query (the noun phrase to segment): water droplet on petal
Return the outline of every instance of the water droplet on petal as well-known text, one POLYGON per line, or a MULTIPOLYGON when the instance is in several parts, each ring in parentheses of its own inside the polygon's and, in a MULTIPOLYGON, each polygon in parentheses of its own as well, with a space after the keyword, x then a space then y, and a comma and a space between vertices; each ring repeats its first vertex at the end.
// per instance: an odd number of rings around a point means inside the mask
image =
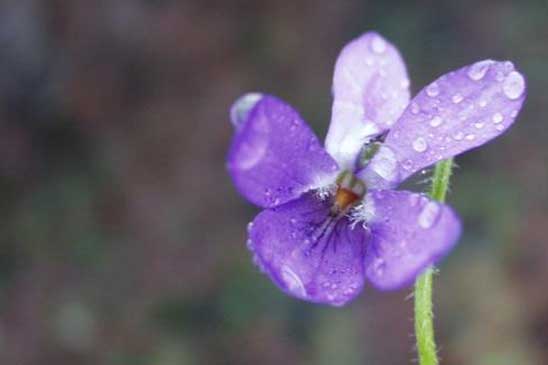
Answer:
POLYGON ((485 124, 482 122, 476 122, 474 125, 474 126, 476 129, 480 129, 484 127, 485 124))
POLYGON ((440 92, 438 84, 435 82, 434 82, 427 86, 426 91, 427 95, 431 97, 434 97, 440 94, 438 93, 440 92))
POLYGON ((429 201, 423 208, 418 217, 418 222, 419 226, 425 229, 431 228, 435 224, 439 218, 441 212, 441 208, 439 204, 433 201, 429 201))
POLYGON ((437 127, 443 123, 443 119, 442 118, 438 116, 434 116, 430 121, 430 125, 433 127, 437 127))
POLYGON ((290 217, 290 222, 292 225, 296 225, 298 221, 296 218, 292 217, 291 219, 290 217))
POLYGON ((466 135, 465 139, 471 141, 475 139, 477 137, 473 134, 469 134, 467 135, 466 135))
POLYGON ((297 121, 296 120, 292 122, 290 127, 290 131, 292 131, 292 132, 296 130, 299 125, 297 121))
POLYGON ((266 271, 262 261, 257 254, 255 254, 252 259, 253 263, 257 266, 262 273, 266 273, 266 271))
POLYGON ((403 79, 400 83, 400 87, 403 89, 407 89, 410 85, 410 83, 409 79, 403 79))
POLYGON ((246 240, 246 245, 249 250, 253 251, 254 249, 254 245, 251 239, 247 239, 249 240, 246 240))
POLYGON ((380 54, 384 52, 386 48, 386 42, 381 37, 377 36, 375 36, 372 41, 371 44, 371 45, 373 52, 380 54))
POLYGON ((502 122, 504 118, 502 114, 500 113, 495 113, 492 118, 492 120, 494 124, 498 124, 502 122))
POLYGON ((398 169, 398 161, 396 156, 394 152, 387 146, 382 146, 377 153, 369 166, 371 170, 375 172, 379 176, 385 180, 389 181, 393 181, 397 180, 399 174, 398 169))
POLYGON ((512 71, 508 76, 505 81, 503 85, 503 92, 509 99, 514 100, 519 98, 523 94, 525 87, 525 83, 524 79, 522 75, 516 71, 512 71))
POLYGON ((479 105, 482 109, 483 108, 487 105, 487 101, 485 100, 480 100, 479 105))
POLYGON ((236 100, 232 107, 230 111, 230 115, 231 121, 233 125, 237 130, 241 129, 247 120, 249 113, 258 102, 263 98, 263 94, 259 93, 247 93, 236 100))
POLYGON ((463 97, 461 94, 457 93, 458 94, 453 95, 452 100, 453 103, 457 104, 463 101, 464 98, 463 97))
POLYGON ((421 196, 421 195, 417 193, 414 193, 409 196, 409 202, 411 206, 416 206, 420 200, 421 196))
POLYGON ((456 140, 459 141, 463 139, 464 138, 464 134, 462 132, 458 132, 452 137, 456 140))
POLYGON ((350 296, 354 294, 356 289, 353 287, 351 286, 347 288, 343 291, 344 296, 345 295, 346 296, 350 296))
POLYGON ((500 131, 504 130, 505 126, 504 128, 504 125, 500 124, 499 123, 496 127, 497 130, 500 131))
POLYGON ((510 114, 511 117, 514 118, 518 115, 518 110, 513 110, 510 114))
MULTIPOLYGON (((395 258, 399 258, 403 256, 404 255, 404 251, 403 251, 396 246, 395 245, 391 251, 392 256, 395 258)), ((398 243, 398 246, 403 245, 401 244, 403 243, 398 243)), ((403 244, 405 244, 405 240, 404 242, 403 244)))
POLYGON ((487 60, 483 61, 482 61, 474 63, 469 69, 467 73, 470 79, 477 81, 481 80, 484 77, 493 61, 487 60))
POLYGON ((254 224, 253 222, 249 222, 247 226, 247 232, 250 233, 253 228, 254 224))
POLYGON ((303 283, 301 279, 291 268, 287 266, 283 266, 281 270, 281 278, 284 283, 289 291, 295 295, 301 297, 306 297, 307 293, 303 283))
POLYGON ((413 141, 412 145, 414 150, 418 152, 423 152, 427 150, 428 146, 428 145, 425 139, 421 137, 419 137, 413 141))
POLYGON ((408 159, 406 160, 402 163, 402 167, 406 170, 411 170, 413 166, 413 164, 412 160, 408 159))
POLYGON ((373 268, 375 275, 379 276, 383 276, 386 266, 386 264, 383 259, 377 258, 376 258, 373 264, 373 268))
POLYGON ((418 114, 420 110, 420 109, 419 105, 415 102, 412 102, 411 105, 411 112, 414 114, 418 114))
POLYGON ((308 146, 308 150, 311 151, 315 151, 319 148, 319 144, 316 138, 314 137, 312 137, 309 142, 308 146))

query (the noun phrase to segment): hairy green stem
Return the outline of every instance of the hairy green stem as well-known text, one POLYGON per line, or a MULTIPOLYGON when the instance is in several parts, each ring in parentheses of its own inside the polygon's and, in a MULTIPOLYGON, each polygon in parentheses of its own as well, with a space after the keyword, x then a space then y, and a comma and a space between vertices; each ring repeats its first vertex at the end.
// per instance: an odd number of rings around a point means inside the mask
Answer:
POLYGON ((431 198, 440 202, 444 202, 446 197, 447 192, 449 187, 449 183, 452 171, 453 161, 452 159, 448 159, 439 162, 435 167, 432 179, 432 182, 430 194, 429 194, 431 198))
MULTIPOLYGON (((432 288, 434 268, 429 268, 416 280, 414 296, 415 302, 414 308, 415 312, 415 332, 418 356, 420 365, 439 365, 434 335, 432 293, 432 288)), ((436 166, 433 175, 430 193, 431 198, 440 202, 444 202, 448 189, 453 163, 452 159, 448 159, 439 162, 436 166)))

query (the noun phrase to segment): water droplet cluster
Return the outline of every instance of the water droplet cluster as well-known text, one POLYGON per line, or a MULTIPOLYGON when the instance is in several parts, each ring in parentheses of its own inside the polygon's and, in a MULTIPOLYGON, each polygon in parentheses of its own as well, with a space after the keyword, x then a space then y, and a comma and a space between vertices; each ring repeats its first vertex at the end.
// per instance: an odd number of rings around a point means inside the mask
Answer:
POLYGON ((437 230, 445 211, 441 204, 431 200, 422 194, 416 193, 410 194, 406 200, 394 199, 393 192, 372 192, 376 203, 381 209, 382 219, 377 219, 373 224, 387 225, 391 229, 380 229, 386 234, 382 238, 373 241, 374 246, 371 250, 375 255, 368 263, 366 268, 368 276, 382 280, 383 277, 392 275, 397 266, 402 264, 401 258, 412 256, 417 258, 423 255, 427 237, 437 230))
POLYGON ((525 83, 521 74, 514 70, 514 65, 510 62, 498 62, 486 60, 445 75, 428 85, 410 104, 401 119, 402 123, 395 124, 382 149, 382 161, 375 167, 377 174, 386 179, 399 178, 403 179, 407 177, 406 173, 396 176, 397 172, 393 171, 394 166, 410 173, 430 165, 435 162, 481 144, 506 130, 518 113, 525 91, 525 83))

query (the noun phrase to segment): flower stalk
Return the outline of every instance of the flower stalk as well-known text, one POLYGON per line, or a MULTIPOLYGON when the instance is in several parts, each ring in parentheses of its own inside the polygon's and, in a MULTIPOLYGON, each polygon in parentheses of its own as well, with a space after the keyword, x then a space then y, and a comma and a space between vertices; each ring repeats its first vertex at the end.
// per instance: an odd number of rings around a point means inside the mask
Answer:
MULTIPOLYGON (((434 334, 432 293, 433 277, 435 269, 432 267, 425 270, 425 272, 416 280, 414 296, 415 302, 414 308, 415 312, 415 329, 416 343, 419 360, 419 365, 438 365, 438 360, 434 334)), ((432 199, 440 202, 444 202, 447 194, 453 163, 453 159, 447 159, 436 164, 433 175, 431 189, 429 194, 432 199)))

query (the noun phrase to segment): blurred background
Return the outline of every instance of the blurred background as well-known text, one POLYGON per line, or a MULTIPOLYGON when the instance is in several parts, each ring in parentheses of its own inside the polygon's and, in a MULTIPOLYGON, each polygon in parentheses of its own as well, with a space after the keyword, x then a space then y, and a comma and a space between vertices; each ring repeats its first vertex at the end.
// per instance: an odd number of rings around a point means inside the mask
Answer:
MULTIPOLYGON (((450 201, 465 219, 465 233, 457 250, 442 263, 435 285, 436 324, 442 364, 548 364, 548 130, 545 126, 548 79, 548 3, 544 1, 300 1, 38 0, 2 0, 0 10, 0 364, 42 364, 350 364, 395 365, 412 363, 415 358, 410 289, 383 294, 368 287, 356 301, 342 309, 311 305, 284 296, 253 265, 245 245, 247 223, 259 211, 236 194, 223 164, 232 134, 227 111, 233 100, 246 91, 265 91, 291 102, 323 139, 330 115, 332 67, 343 44, 367 30, 376 29, 399 47, 406 60, 414 92, 442 73, 484 58, 511 59, 528 78, 529 96, 516 125, 495 143, 458 158, 450 201)), ((412 189, 426 190, 420 180, 412 189)))

